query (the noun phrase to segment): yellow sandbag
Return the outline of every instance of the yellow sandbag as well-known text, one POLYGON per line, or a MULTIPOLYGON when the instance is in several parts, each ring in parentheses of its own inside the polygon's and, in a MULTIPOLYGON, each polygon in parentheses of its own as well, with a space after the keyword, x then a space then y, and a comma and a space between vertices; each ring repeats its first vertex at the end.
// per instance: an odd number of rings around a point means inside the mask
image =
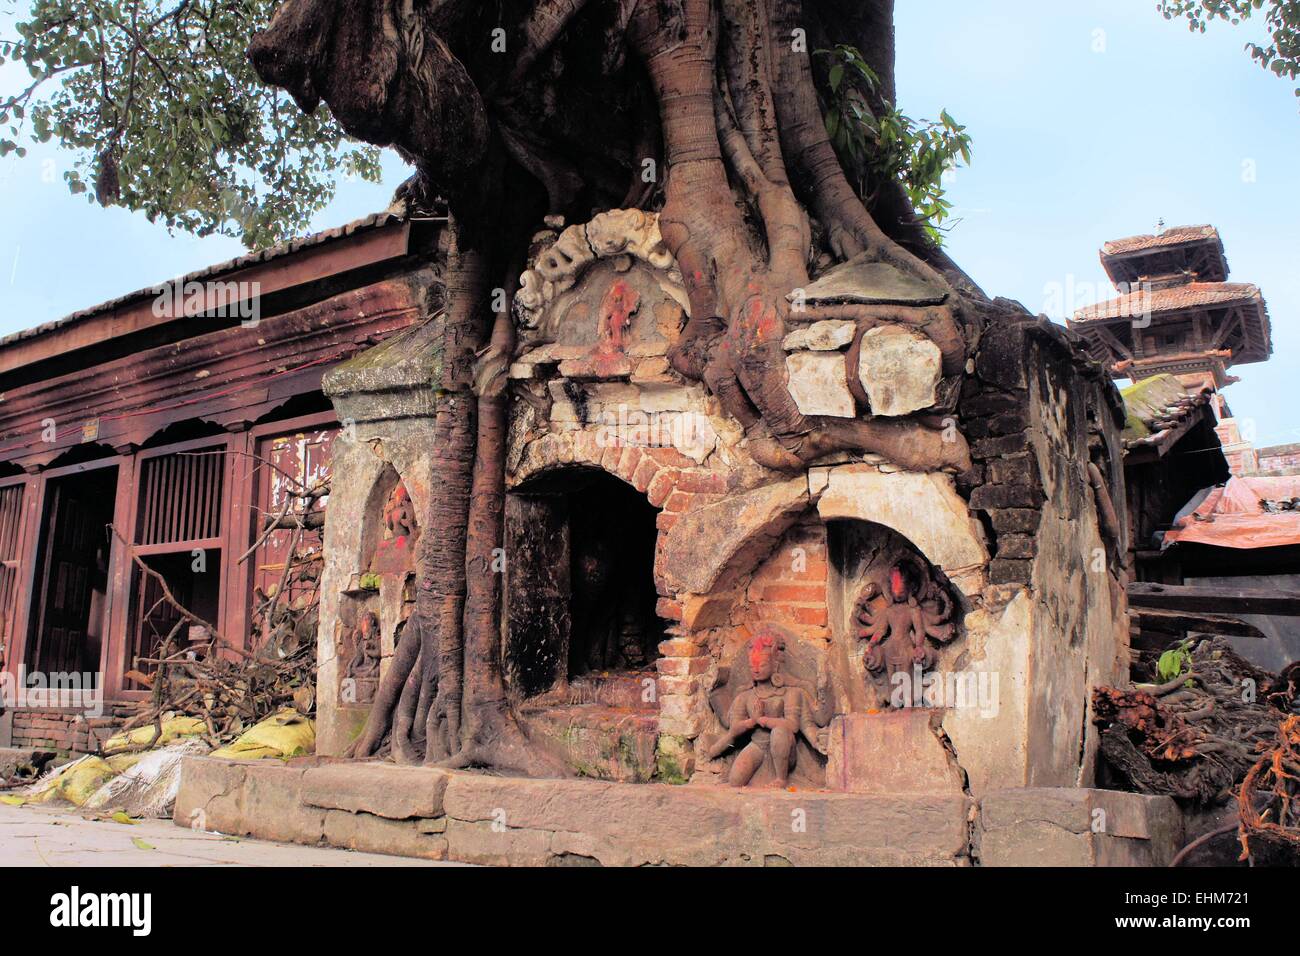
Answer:
POLYGON ((231 744, 211 753, 211 757, 242 760, 272 757, 281 758, 305 755, 314 752, 315 738, 314 721, 303 716, 292 708, 285 708, 246 731, 231 744))
POLYGON ((86 756, 66 765, 34 786, 40 788, 29 794, 34 802, 44 803, 56 799, 65 799, 80 807, 108 780, 118 774, 106 761, 98 757, 86 756))
POLYGON ((132 753, 124 753, 111 756, 105 758, 106 763, 113 769, 115 773, 120 774, 129 769, 140 761, 146 755, 142 752, 136 752, 132 753))
POLYGON ((141 746, 164 745, 180 737, 197 735, 206 731, 206 724, 198 718, 178 716, 162 722, 160 740, 154 741, 156 727, 152 723, 135 729, 125 734, 118 734, 109 739, 103 747, 107 753, 130 746, 141 746))

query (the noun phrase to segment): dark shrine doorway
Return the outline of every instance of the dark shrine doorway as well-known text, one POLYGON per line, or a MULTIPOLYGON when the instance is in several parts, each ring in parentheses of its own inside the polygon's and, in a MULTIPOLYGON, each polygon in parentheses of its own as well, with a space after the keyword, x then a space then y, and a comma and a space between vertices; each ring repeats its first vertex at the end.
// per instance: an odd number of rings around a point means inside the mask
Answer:
POLYGON ((630 485, 600 470, 576 468, 548 474, 529 481, 508 496, 506 515, 507 587, 505 667, 514 689, 523 697, 534 697, 551 690, 621 676, 639 675, 654 667, 665 624, 655 613, 657 595, 653 575, 658 510, 630 485))
POLYGON ((107 623, 108 573, 112 543, 108 526, 113 522, 118 472, 114 465, 49 480, 46 491, 36 586, 27 664, 31 672, 98 675, 107 623))

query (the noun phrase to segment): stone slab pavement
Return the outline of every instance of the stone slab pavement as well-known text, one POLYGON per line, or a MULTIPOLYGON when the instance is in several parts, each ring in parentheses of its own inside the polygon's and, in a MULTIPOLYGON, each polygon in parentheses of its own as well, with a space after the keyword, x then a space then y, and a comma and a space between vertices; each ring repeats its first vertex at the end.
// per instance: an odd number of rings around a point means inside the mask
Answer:
POLYGON ((342 849, 284 844, 245 838, 224 838, 220 834, 184 829, 167 820, 144 820, 132 826, 64 807, 30 806, 17 807, 0 804, 0 867, 147 867, 180 866, 362 867, 460 866, 465 865, 350 851, 342 849), (137 839, 154 849, 145 849, 133 842, 137 839))

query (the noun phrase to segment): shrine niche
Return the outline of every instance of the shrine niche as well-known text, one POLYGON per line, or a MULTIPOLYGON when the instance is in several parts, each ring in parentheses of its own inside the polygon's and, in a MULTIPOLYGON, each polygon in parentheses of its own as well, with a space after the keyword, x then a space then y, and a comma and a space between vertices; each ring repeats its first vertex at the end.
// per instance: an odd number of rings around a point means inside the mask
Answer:
POLYGON ((525 698, 556 690, 564 694, 575 684, 599 675, 641 675, 653 666, 666 625, 655 613, 657 597, 653 575, 657 512, 631 485, 597 470, 569 468, 529 481, 512 492, 507 503, 505 665, 513 687, 525 698))
POLYGON ((905 537, 884 526, 862 521, 837 521, 828 523, 828 543, 842 622, 836 642, 851 663, 849 697, 857 709, 923 706, 913 691, 939 664, 943 649, 951 646, 961 633, 961 604, 944 572, 933 566, 905 537))
POLYGON ((520 716, 535 736, 583 774, 607 779, 644 780, 653 772, 658 712, 654 665, 667 623, 657 616, 654 565, 657 511, 633 486, 597 469, 564 468, 527 481, 506 497, 504 666, 508 686, 520 699, 520 716))
POLYGON ((706 759, 727 758, 726 783, 732 787, 797 785, 817 787, 825 786, 826 735, 833 705, 829 673, 824 658, 782 626, 767 622, 760 624, 731 663, 718 668, 708 702, 725 732, 716 738, 704 741, 706 759))

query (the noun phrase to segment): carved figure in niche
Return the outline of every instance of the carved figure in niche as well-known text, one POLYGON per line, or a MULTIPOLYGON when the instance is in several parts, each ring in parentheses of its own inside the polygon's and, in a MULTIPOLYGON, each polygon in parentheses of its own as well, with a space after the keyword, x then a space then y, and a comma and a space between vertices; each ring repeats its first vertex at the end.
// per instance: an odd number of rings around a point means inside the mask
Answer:
POLYGON ((781 627, 768 623, 761 624, 727 674, 725 687, 714 690, 709 699, 727 732, 710 745, 705 754, 713 760, 734 747, 742 747, 729 770, 728 783, 734 787, 746 787, 769 759, 777 787, 785 787, 796 765, 798 740, 800 735, 815 752, 826 755, 825 730, 831 716, 830 682, 820 666, 813 681, 802 680, 787 672, 785 653, 794 639, 781 627))
POLYGON ((352 696, 346 703, 366 703, 370 700, 379 677, 381 651, 380 642, 380 624, 376 614, 368 610, 359 615, 355 623, 345 631, 340 642, 339 655, 342 665, 340 684, 341 693, 352 696))
POLYGON ((854 606, 859 639, 868 641, 863 662, 870 676, 893 682, 895 673, 909 675, 918 667, 924 672, 933 668, 937 657, 929 642, 945 644, 952 640, 956 631, 952 598, 918 558, 904 557, 891 564, 883 589, 877 581, 868 581, 854 606))
POLYGON ((387 499, 382 512, 383 536, 377 545, 371 569, 378 573, 399 573, 410 569, 413 565, 412 557, 419 532, 413 503, 403 481, 399 481, 387 499))

